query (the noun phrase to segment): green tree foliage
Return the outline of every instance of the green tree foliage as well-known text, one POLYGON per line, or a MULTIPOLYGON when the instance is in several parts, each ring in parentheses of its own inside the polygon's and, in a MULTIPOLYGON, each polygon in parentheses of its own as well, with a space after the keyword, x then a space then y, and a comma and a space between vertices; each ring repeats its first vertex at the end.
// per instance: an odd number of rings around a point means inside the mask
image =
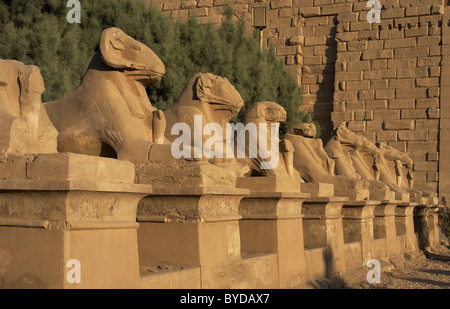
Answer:
POLYGON ((40 67, 46 86, 43 101, 55 100, 72 91, 79 83, 92 57, 97 50, 100 36, 104 29, 112 26, 119 27, 131 36, 151 47, 166 65, 166 74, 161 81, 149 86, 148 92, 151 102, 159 108, 165 110, 175 102, 189 79, 197 72, 208 72, 228 78, 244 98, 245 105, 240 115, 255 102, 264 101, 274 101, 284 106, 288 113, 288 119, 282 126, 311 120, 310 114, 299 111, 302 94, 295 80, 271 50, 260 52, 257 33, 252 37, 245 34, 245 25, 242 21, 232 22, 233 14, 231 8, 226 9, 226 20, 218 27, 200 24, 194 17, 183 23, 174 22, 155 9, 145 7, 140 0, 85 0, 81 2, 82 11, 81 24, 69 24, 66 20, 67 9, 65 0, 0 0, 0 58, 18 60, 28 64, 34 64, 40 67))

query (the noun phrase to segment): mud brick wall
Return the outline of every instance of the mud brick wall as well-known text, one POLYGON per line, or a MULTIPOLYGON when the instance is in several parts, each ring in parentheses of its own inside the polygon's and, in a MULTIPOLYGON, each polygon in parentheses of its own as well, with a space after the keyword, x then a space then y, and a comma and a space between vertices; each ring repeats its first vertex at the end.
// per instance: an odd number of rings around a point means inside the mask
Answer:
POLYGON ((355 132, 363 134, 372 141, 384 142, 402 151, 408 152, 415 161, 415 184, 429 184, 437 191, 438 181, 440 94, 440 75, 442 55, 442 21, 445 6, 442 0, 384 0, 380 23, 369 24, 366 19, 367 12, 366 1, 357 2, 337 15, 338 24, 336 34, 337 52, 332 122, 348 122, 348 127, 355 132))
POLYGON ((313 111, 314 119, 321 124, 322 138, 326 141, 334 126, 340 122, 346 122, 351 130, 364 135, 373 141, 384 142, 400 150, 409 152, 415 161, 415 182, 419 185, 425 184, 434 189, 450 193, 450 168, 450 157, 445 163, 439 155, 447 131, 450 141, 450 126, 440 121, 446 110, 444 106, 448 102, 450 112, 450 90, 446 101, 446 87, 440 87, 448 81, 450 87, 450 68, 447 79, 440 74, 447 71, 443 61, 446 52, 442 48, 448 26, 447 0, 382 0, 381 23, 370 24, 366 19, 368 11, 367 0, 190 0, 183 1, 166 0, 144 0, 149 4, 160 9, 165 14, 180 22, 195 14, 200 22, 218 24, 224 19, 223 9, 226 4, 233 7, 236 18, 244 19, 251 32, 251 7, 264 5, 267 9, 267 27, 263 32, 265 47, 272 46, 281 60, 297 79, 304 91, 303 109, 313 111))

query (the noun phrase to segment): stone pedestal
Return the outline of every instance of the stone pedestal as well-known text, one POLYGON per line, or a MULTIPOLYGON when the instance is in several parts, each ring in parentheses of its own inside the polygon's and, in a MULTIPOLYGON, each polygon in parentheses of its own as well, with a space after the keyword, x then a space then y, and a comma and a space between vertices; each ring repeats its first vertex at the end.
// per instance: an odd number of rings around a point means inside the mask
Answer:
MULTIPOLYGON (((137 169, 137 183, 149 184, 156 188, 182 188, 217 187, 236 188, 236 179, 240 174, 242 167, 237 164, 230 164, 216 165, 201 161, 197 162, 192 161, 185 163, 179 163, 169 152, 166 156, 167 160, 172 160, 177 161, 167 164, 155 164, 140 166, 137 169)), ((158 145, 161 146, 168 146, 166 145, 158 145)))
POLYGON ((20 158, 4 163, 25 173, 28 179, 22 179, 17 173, 9 179, 0 181, 0 246, 11 253, 12 260, 4 282, 5 288, 135 288, 139 286, 139 274, 136 213, 139 200, 153 191, 150 185, 134 185, 134 165, 128 162, 73 154, 55 154, 53 155, 40 155, 32 160, 20 158))
MULTIPOLYGON (((356 265, 356 269, 366 265, 368 260, 374 258, 374 235, 373 222, 375 207, 381 203, 378 201, 351 201, 344 203, 342 209, 343 221, 344 241, 345 243, 360 242, 361 244, 362 261, 361 265, 356 265)), ((346 267, 349 269, 350 265, 346 267)))
POLYGON ((438 207, 437 205, 439 204, 439 200, 437 197, 429 196, 426 197, 422 196, 411 196, 411 197, 410 201, 418 204, 419 205, 426 205, 432 207, 438 207))
POLYGON ((251 191, 268 192, 292 192, 296 193, 300 192, 300 180, 296 178, 285 177, 275 176, 262 176, 258 177, 241 177, 237 178, 236 183, 236 188, 241 188, 250 189, 251 191))
POLYGON ((303 202, 302 208, 304 232, 304 237, 305 249, 322 248, 326 248, 325 257, 326 261, 327 275, 331 277, 345 272, 345 259, 344 240, 342 220, 341 210, 345 202, 349 199, 345 197, 317 197, 308 199, 303 202))
POLYGON ((374 236, 375 240, 380 239, 385 239, 385 249, 386 249, 385 253, 387 258, 396 257, 398 256, 397 236, 396 227, 396 212, 395 212, 397 205, 402 201, 397 201, 382 201, 380 205, 376 205, 374 212, 374 236))
POLYGON ((402 192, 394 191, 395 193, 395 199, 398 200, 399 200, 404 203, 410 202, 414 202, 413 199, 415 198, 412 198, 410 193, 406 192, 402 192))
POLYGON ((301 192, 304 193, 309 193, 311 197, 327 197, 334 196, 334 185, 329 183, 302 183, 300 184, 301 188, 301 192))
POLYGON ((437 246, 440 242, 439 237, 439 225, 438 227, 439 220, 438 216, 439 206, 438 201, 433 202, 435 203, 430 203, 429 205, 430 209, 428 217, 428 220, 429 224, 433 227, 430 229, 431 235, 430 234, 431 243, 431 247, 437 246))
POLYGON ((414 224, 417 234, 418 234, 419 248, 429 250, 433 247, 439 244, 439 236, 438 217, 437 213, 438 209, 438 205, 422 205, 417 206, 414 210, 414 224))
POLYGON ((301 208, 304 200, 309 197, 309 194, 299 193, 267 192, 252 192, 249 196, 242 199, 239 212, 242 217, 240 224, 241 243, 243 255, 257 255, 271 253, 277 254, 278 262, 278 288, 291 288, 304 283, 306 279, 303 229, 301 208))
POLYGON ((405 235, 405 244, 403 248, 399 248, 399 254, 416 254, 419 248, 418 245, 417 237, 415 233, 414 220, 414 210, 418 203, 408 202, 410 203, 401 203, 397 205, 396 210, 396 225, 397 235, 405 235))
MULTIPOLYGON (((250 193, 247 189, 223 188, 154 188, 153 196, 143 199, 138 206, 139 236, 139 257, 141 266, 165 269, 184 269, 200 267, 200 288, 247 288, 251 286, 256 286, 255 281, 263 282, 266 287, 274 287, 277 280, 265 275, 267 268, 259 274, 262 278, 255 278, 258 274, 253 274, 249 272, 250 265, 242 260, 239 226, 239 206, 241 199, 250 193)), ((192 286, 197 286, 197 282, 192 282, 192 286)))

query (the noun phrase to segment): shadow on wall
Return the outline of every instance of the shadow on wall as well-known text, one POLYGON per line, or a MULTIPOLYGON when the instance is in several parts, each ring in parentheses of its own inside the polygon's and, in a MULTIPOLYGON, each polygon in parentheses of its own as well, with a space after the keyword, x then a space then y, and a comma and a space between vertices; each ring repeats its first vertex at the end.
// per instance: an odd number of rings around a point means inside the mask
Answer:
POLYGON ((333 107, 335 75, 335 65, 337 57, 337 46, 335 38, 336 37, 337 21, 337 15, 332 18, 333 26, 327 36, 325 53, 322 60, 322 65, 311 68, 311 73, 319 75, 318 82, 318 89, 316 95, 316 101, 313 110, 313 116, 314 120, 321 124, 321 134, 320 138, 324 141, 327 141, 330 137, 333 130, 333 124, 331 118, 331 112, 333 111, 333 107))
POLYGON ((325 263, 327 277, 318 279, 315 280, 317 285, 324 287, 323 284, 326 284, 325 288, 329 288, 333 289, 337 288, 341 288, 345 286, 345 282, 344 281, 336 270, 335 263, 335 256, 333 252, 333 248, 327 246, 323 251, 323 258, 325 263))

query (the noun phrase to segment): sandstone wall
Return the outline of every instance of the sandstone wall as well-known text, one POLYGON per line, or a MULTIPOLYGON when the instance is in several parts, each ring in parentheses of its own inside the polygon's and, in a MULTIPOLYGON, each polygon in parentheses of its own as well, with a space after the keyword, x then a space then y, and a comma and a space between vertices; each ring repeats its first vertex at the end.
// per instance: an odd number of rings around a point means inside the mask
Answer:
POLYGON ((380 24, 369 24, 366 19, 367 10, 365 1, 355 3, 337 16, 338 24, 336 33, 337 51, 334 100, 333 101, 332 122, 349 122, 349 128, 355 132, 363 134, 373 141, 385 142, 399 150, 409 152, 415 161, 415 183, 419 185, 427 183, 436 189, 438 184, 440 89, 441 44, 442 22, 444 10, 443 0, 384 0, 380 24))
POLYGON ((263 32, 265 46, 272 45, 289 70, 293 72, 304 91, 303 109, 312 109, 316 120, 322 124, 322 138, 326 140, 335 123, 348 122, 349 128, 373 141, 385 142, 402 151, 409 151, 415 162, 415 181, 418 185, 427 184, 437 191, 439 181, 444 184, 446 180, 443 174, 439 175, 439 140, 442 93, 441 84, 442 50, 442 30, 447 28, 447 21, 443 22, 447 3, 443 0, 379 0, 382 6, 381 23, 370 23, 365 19, 368 11, 367 0, 213 0, 189 0, 185 1, 163 0, 146 0, 165 14, 177 20, 185 20, 190 16, 196 15, 200 22, 219 24, 223 19, 223 9, 226 4, 232 5, 237 18, 243 18, 251 31, 251 7, 256 6, 267 6, 267 28, 263 32))
POLYGON ((450 194, 450 161, 449 156, 446 156, 445 153, 450 153, 450 93, 450 63, 449 59, 450 51, 450 7, 446 5, 442 23, 442 52, 441 73, 440 96, 439 147, 439 153, 444 154, 439 157, 439 190, 440 194, 447 197, 447 201, 450 194))

